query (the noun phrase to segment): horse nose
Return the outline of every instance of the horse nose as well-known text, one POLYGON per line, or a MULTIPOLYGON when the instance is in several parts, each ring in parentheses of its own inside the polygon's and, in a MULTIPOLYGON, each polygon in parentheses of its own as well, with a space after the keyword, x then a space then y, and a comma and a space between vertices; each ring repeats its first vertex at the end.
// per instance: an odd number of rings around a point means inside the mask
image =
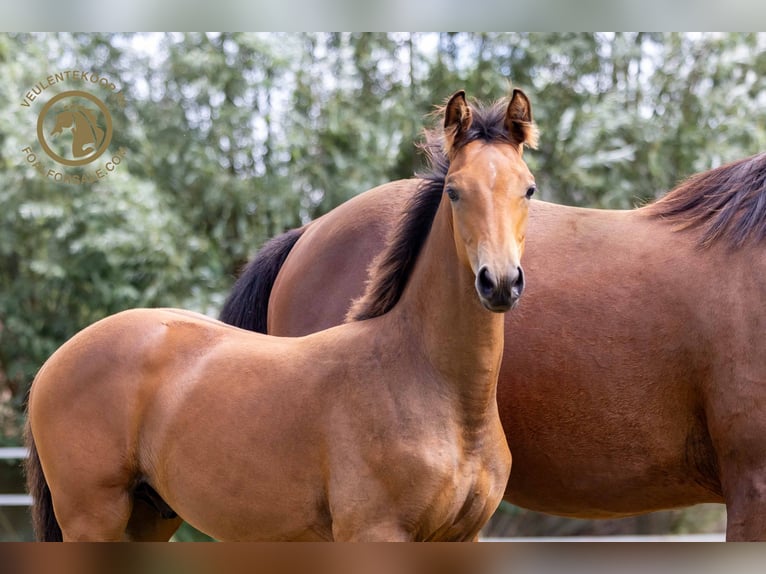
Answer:
POLYGON ((516 304, 524 290, 525 282, 523 269, 519 266, 513 269, 503 276, 498 277, 486 266, 482 266, 476 276, 475 287, 482 303, 488 310, 495 312, 505 312, 516 304))

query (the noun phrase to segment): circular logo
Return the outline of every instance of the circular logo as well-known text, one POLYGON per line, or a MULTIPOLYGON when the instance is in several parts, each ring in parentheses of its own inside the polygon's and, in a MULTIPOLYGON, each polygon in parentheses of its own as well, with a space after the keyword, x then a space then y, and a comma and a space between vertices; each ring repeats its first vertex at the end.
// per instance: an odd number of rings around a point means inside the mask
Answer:
POLYGON ((67 166, 79 166, 87 164, 95 160, 105 152, 111 142, 113 131, 111 115, 103 102, 95 96, 84 91, 74 90, 60 93, 51 98, 43 107, 38 117, 37 132, 39 142, 43 149, 54 161, 67 166))

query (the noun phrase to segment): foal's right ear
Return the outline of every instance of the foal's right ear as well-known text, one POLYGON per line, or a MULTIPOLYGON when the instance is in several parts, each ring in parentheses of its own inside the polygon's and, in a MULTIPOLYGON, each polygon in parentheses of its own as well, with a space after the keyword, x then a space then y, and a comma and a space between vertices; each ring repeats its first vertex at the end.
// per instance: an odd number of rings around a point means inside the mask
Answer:
POLYGON ((460 90, 451 97, 445 107, 444 116, 445 151, 448 157, 452 157, 454 149, 458 147, 461 139, 465 136, 472 122, 472 116, 471 111, 466 101, 464 90, 460 90))

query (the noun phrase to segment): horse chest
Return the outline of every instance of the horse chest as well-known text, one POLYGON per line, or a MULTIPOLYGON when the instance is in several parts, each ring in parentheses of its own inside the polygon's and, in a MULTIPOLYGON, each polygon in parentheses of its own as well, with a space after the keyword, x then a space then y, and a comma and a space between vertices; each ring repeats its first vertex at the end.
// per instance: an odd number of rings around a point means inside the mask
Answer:
MULTIPOLYGON (((333 468, 344 468, 344 473, 331 473, 328 494, 329 507, 335 539, 466 540, 472 540, 500 502, 510 470, 510 455, 502 433, 495 432, 493 424, 481 438, 481 448, 464 438, 459 429, 452 428, 447 432, 438 432, 433 428, 423 428, 414 436, 395 433, 372 445, 360 439, 344 444, 334 440, 331 459, 333 468), (378 529, 398 525, 394 532, 378 529)), ((374 433, 364 437, 369 441, 374 433)))
POLYGON ((433 443, 424 457, 418 478, 423 489, 419 494, 420 500, 428 501, 418 518, 415 539, 451 541, 471 540, 477 537, 481 528, 496 509, 502 498, 509 475, 511 463, 510 453, 502 431, 497 429, 495 425, 489 424, 483 431, 471 437, 462 434, 458 437, 452 436, 450 441, 433 443))
MULTIPOLYGON (((444 499, 439 512, 433 516, 432 532, 423 538, 430 540, 457 541, 476 539, 481 528, 495 510, 501 499, 507 479, 507 473, 494 462, 489 464, 485 461, 480 460, 465 463, 458 471, 451 487, 445 488, 441 495, 444 499)), ((502 460, 504 454, 498 451, 497 456, 502 460)))

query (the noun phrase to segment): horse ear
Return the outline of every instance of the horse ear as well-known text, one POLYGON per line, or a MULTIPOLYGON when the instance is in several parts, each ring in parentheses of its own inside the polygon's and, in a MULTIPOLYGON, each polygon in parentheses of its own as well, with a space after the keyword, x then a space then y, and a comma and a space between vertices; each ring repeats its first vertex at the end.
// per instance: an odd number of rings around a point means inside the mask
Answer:
POLYGON ((451 97, 445 107, 444 114, 445 151, 450 157, 454 148, 459 144, 460 140, 466 133, 470 127, 472 120, 471 110, 467 104, 465 96, 465 91, 460 90, 451 97))
POLYGON ((519 89, 514 89, 506 112, 505 121, 505 126, 513 141, 519 145, 521 151, 525 144, 532 148, 536 148, 538 143, 538 129, 533 120, 531 103, 523 91, 519 89))

